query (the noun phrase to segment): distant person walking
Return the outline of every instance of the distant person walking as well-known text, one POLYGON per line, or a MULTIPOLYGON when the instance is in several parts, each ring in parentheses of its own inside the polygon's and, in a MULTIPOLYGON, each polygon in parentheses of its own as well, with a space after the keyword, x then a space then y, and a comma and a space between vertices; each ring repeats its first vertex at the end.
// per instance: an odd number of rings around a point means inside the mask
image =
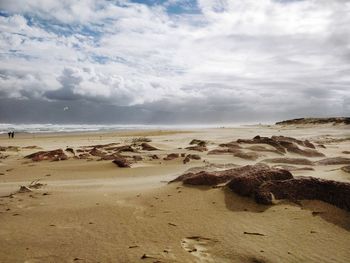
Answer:
POLYGON ((12 131, 11 137, 14 138, 15 133, 16 132, 12 131))
POLYGON ((11 137, 12 133, 10 132, 8 132, 8 134, 9 140, 11 137))

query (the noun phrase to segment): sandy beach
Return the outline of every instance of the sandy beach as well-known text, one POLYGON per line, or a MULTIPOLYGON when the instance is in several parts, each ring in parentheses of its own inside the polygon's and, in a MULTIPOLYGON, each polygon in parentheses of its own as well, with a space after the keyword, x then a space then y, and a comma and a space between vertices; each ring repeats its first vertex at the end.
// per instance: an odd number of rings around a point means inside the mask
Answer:
POLYGON ((294 125, 248 126, 194 130, 148 130, 93 133, 17 134, 14 139, 8 139, 6 134, 0 136, 0 226, 0 262, 183 262, 348 262, 350 255, 350 214, 347 210, 319 200, 281 200, 275 205, 258 204, 251 198, 238 195, 225 186, 190 186, 181 182, 167 183, 188 171, 222 170, 260 163, 283 168, 289 170, 295 178, 305 176, 350 183, 350 173, 341 169, 345 164, 318 165, 317 161, 327 158, 337 157, 350 158, 350 125, 325 125, 294 125), (258 144, 264 148, 251 147, 255 144, 241 143, 239 153, 207 154, 213 150, 222 148, 218 145, 242 139, 249 140, 258 135, 267 137, 276 136, 287 136, 311 142, 321 157, 306 157, 293 152, 279 153, 270 145, 258 144), (39 151, 49 151, 62 148, 68 160, 35 160, 24 157, 39 151), (131 167, 120 168, 106 155, 120 146, 129 146, 133 148, 120 153, 131 167), (272 163, 265 160, 272 158, 302 158, 312 161, 312 165, 272 163), (187 149, 193 139, 205 141, 205 149, 200 151, 187 149), (157 148, 150 151, 141 146, 146 137, 148 146, 157 148), (39 179, 37 187, 30 187, 31 182, 39 179), (184 158, 190 154, 189 161, 184 164, 184 158), (23 192, 19 191, 20 186, 27 186, 23 192), (164 159, 173 152, 175 157, 164 159), (95 149, 96 155, 91 155, 91 149, 95 149), (241 153, 251 153, 248 157, 241 153))

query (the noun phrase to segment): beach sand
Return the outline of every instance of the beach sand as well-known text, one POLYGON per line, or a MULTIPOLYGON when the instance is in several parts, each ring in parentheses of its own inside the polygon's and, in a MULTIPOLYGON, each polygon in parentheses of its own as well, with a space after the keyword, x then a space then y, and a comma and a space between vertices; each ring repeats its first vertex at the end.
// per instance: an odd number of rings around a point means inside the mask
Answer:
MULTIPOLYGON (((282 157, 274 152, 258 152, 261 156, 255 161, 235 157, 231 154, 215 155, 185 149, 193 138, 208 141, 208 150, 216 149, 218 144, 243 139, 250 139, 257 135, 263 136, 282 135, 324 144, 326 148, 316 148, 328 157, 342 156, 350 158, 344 151, 350 151, 350 129, 345 125, 297 126, 260 126, 175 131, 127 131, 103 133, 19 134, 13 140, 4 135, 0 138, 0 147, 19 146, 1 151, 0 169, 0 262, 211 262, 350 262, 350 213, 327 203, 314 200, 303 200, 298 204, 286 201, 272 206, 257 205, 251 198, 241 197, 225 188, 200 187, 189 187, 179 183, 167 183, 191 168, 214 164, 244 165, 257 163, 268 158, 282 157), (111 160, 85 159, 76 159, 68 152, 69 159, 62 161, 46 161, 34 162, 23 157, 40 150, 23 148, 29 146, 36 146, 44 150, 65 149, 69 146, 75 150, 84 146, 113 143, 130 144, 135 137, 146 137, 152 140, 148 143, 160 150, 122 154, 142 156, 143 160, 131 164, 131 168, 118 168, 111 160), (184 165, 182 157, 167 161, 162 158, 171 153, 190 153, 200 155, 201 160, 192 160, 184 165), (37 178, 44 186, 25 193, 16 193, 21 185, 28 185, 37 178), (159 159, 148 158, 153 154, 159 155, 159 159), (245 232, 262 234, 258 235, 245 234, 245 232)), ((346 182, 350 182, 350 174, 339 169, 344 165, 327 165, 323 166, 313 166, 314 170, 291 171, 294 176, 309 176, 346 182)), ((289 152, 285 157, 301 157, 289 152)), ((315 162, 325 157, 307 158, 315 162)))

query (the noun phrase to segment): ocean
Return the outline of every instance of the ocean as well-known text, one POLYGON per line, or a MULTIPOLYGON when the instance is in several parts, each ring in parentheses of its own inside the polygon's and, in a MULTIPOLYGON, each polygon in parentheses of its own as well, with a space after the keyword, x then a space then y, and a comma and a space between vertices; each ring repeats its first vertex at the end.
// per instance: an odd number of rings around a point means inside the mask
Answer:
POLYGON ((134 124, 136 125, 128 124, 16 124, 0 123, 0 134, 8 133, 10 131, 14 131, 18 133, 46 133, 69 132, 92 132, 122 130, 157 130, 192 129, 217 128, 222 127, 238 127, 246 124, 230 124, 226 125, 220 124, 190 125, 152 125, 134 124))

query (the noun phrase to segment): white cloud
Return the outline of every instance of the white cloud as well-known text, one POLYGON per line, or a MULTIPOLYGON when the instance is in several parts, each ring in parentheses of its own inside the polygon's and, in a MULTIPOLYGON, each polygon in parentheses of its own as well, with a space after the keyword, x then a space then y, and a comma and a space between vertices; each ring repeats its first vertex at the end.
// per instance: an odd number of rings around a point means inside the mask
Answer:
POLYGON ((328 105, 334 112, 349 113, 349 109, 346 105, 350 95, 350 26, 350 2, 339 0, 332 1, 322 0, 289 1, 265 0, 198 0, 199 13, 169 14, 165 8, 178 4, 191 4, 186 0, 167 1, 163 6, 148 6, 127 1, 96 1, 92 0, 76 1, 14 1, 1 1, 0 8, 8 12, 8 17, 0 16, 0 45, 2 52, 0 56, 0 96, 16 98, 41 97, 45 99, 81 99, 117 105, 130 105, 149 104, 166 101, 172 104, 192 104, 197 100, 216 106, 224 104, 246 108, 251 107, 256 111, 295 110, 307 103, 317 106, 321 103, 328 105))

